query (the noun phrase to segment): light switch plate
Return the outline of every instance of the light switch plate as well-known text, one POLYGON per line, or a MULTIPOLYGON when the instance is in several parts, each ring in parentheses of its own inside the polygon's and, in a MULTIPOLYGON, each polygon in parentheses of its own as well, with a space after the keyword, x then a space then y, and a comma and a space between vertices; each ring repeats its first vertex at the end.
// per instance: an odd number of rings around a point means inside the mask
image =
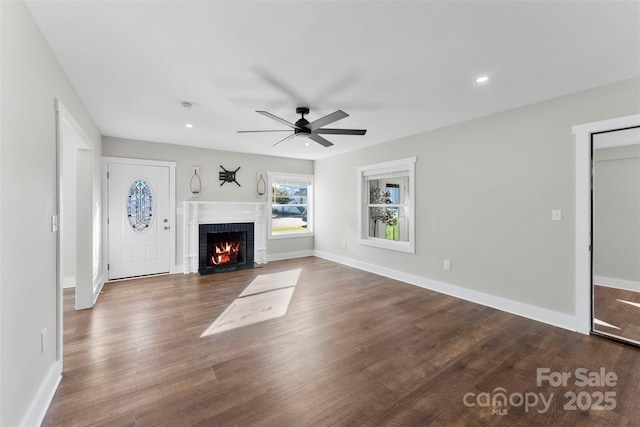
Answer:
POLYGON ((561 210, 552 210, 552 220, 555 221, 559 221, 562 219, 562 215, 561 210))

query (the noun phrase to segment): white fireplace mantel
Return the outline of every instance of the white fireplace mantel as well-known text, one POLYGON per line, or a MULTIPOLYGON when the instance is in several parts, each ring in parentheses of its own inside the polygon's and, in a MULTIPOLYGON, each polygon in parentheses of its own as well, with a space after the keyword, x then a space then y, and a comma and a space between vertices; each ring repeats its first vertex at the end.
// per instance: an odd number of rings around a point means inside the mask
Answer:
POLYGON ((254 262, 260 264, 267 262, 266 245, 266 206, 264 202, 217 202, 195 201, 183 201, 184 215, 184 239, 183 243, 184 263, 184 274, 197 272, 199 265, 199 224, 216 224, 250 222, 254 223, 254 262))

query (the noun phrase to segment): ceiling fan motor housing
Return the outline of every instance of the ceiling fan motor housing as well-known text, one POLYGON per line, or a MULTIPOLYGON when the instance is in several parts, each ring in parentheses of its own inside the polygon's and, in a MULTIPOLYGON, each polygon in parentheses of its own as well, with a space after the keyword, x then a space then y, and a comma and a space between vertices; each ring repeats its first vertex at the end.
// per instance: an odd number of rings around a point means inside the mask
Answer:
POLYGON ((307 137, 311 134, 311 130, 306 126, 310 123, 304 117, 304 115, 309 113, 309 107, 296 107, 296 113, 302 115, 302 118, 295 122, 296 129, 294 129, 296 136, 307 137))

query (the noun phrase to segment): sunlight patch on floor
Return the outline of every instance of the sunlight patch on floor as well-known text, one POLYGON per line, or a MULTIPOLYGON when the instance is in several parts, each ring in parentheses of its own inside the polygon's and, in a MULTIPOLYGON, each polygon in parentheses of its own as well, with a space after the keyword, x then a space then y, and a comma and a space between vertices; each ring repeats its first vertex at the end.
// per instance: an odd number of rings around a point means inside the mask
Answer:
POLYGON ((594 318, 594 324, 596 325, 603 326, 620 330, 620 328, 616 326, 600 320, 596 318, 594 318))
POLYGON ((218 318, 201 334, 200 338, 245 326, 284 316, 287 311, 302 269, 296 269, 283 272, 260 275, 256 277, 218 318))
POLYGON ((619 299, 616 299, 616 301, 627 304, 640 308, 640 303, 633 302, 619 299))
POLYGON ((281 288, 294 287, 297 283, 302 269, 295 269, 282 272, 258 275, 243 291, 239 297, 243 297, 259 293, 270 291, 281 288))

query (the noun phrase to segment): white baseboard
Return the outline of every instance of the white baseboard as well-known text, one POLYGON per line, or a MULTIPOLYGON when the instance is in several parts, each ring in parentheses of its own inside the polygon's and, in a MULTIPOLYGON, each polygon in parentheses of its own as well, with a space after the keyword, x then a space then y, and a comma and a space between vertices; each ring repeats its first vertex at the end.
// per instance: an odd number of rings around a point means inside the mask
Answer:
POLYGON ((268 254, 267 257, 267 261, 275 261, 305 257, 310 256, 314 256, 314 250, 303 250, 305 251, 287 252, 288 253, 268 254))
POLYGON ((627 280, 612 278, 600 276, 594 276, 593 279, 594 284, 606 287, 619 289, 636 292, 640 292, 640 282, 631 281, 627 280))
POLYGON ((40 426, 52 401, 55 394, 62 379, 62 365, 61 361, 56 361, 51 367, 40 388, 36 396, 32 402, 20 426, 40 426))
POLYGON ((66 277, 64 278, 63 279, 63 284, 62 282, 63 288, 75 288, 76 286, 76 277, 66 277))
POLYGON ((441 282, 364 262, 320 251, 314 251, 315 256, 390 278, 427 289, 486 306, 537 321, 572 331, 577 331, 577 320, 574 316, 515 301, 500 297, 441 282))

